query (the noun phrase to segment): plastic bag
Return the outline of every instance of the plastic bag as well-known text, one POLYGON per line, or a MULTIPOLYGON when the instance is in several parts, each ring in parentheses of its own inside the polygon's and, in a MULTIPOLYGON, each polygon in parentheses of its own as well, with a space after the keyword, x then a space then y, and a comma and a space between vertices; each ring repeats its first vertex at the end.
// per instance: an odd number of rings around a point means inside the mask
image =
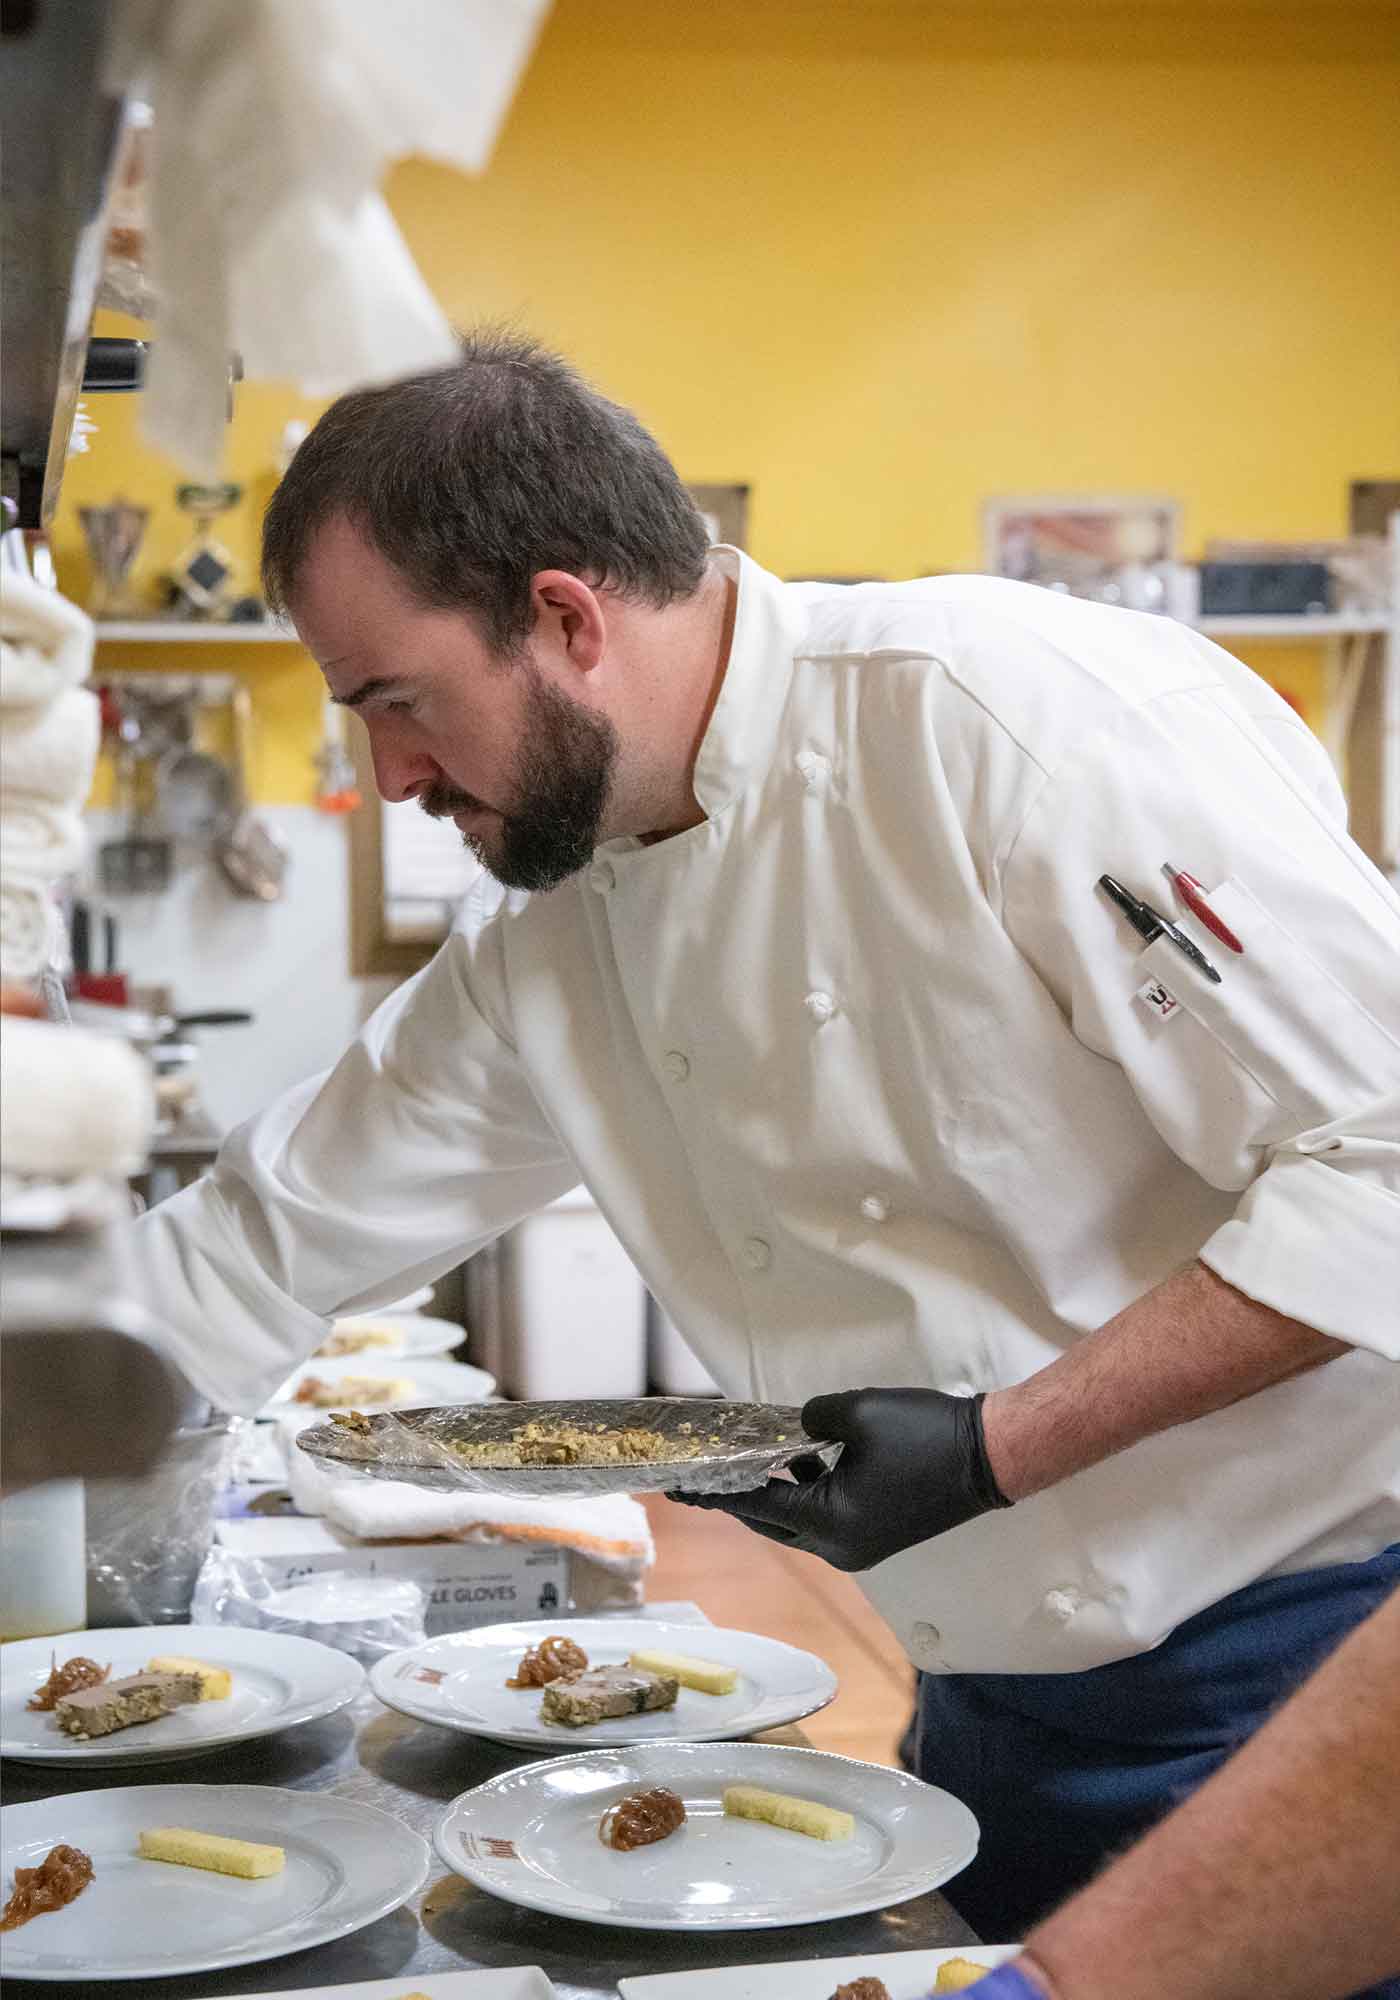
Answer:
POLYGON ((237 1437, 245 1427, 244 1420, 225 1416, 176 1430, 163 1448, 157 1465, 136 1479, 90 1479, 86 1482, 87 1622, 91 1628, 186 1623, 197 1576, 214 1539, 216 1514, 237 1437))
POLYGON ((191 1623, 267 1630, 309 1638, 333 1647, 369 1666, 390 1654, 425 1642, 426 1599, 422 1588, 410 1579, 365 1575, 343 1570, 321 1570, 290 1586, 274 1588, 263 1565, 215 1546, 206 1556, 194 1590, 191 1623))

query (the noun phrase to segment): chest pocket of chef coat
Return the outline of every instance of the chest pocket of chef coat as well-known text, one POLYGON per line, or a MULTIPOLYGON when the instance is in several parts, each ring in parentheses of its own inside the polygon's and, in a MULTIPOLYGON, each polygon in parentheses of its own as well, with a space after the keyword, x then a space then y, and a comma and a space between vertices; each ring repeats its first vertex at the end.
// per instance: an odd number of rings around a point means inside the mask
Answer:
POLYGON ((1178 1150, 1218 1185, 1231 1186, 1258 1169, 1257 1149, 1331 1121, 1346 1111, 1373 1102, 1400 1067, 1400 1041, 1236 878, 1208 892, 1211 907, 1244 945, 1240 956, 1195 925, 1188 928, 1221 974, 1221 985, 1210 983, 1166 937, 1155 940, 1135 959, 1135 984, 1159 980, 1177 1000, 1189 1021, 1174 1016, 1153 1023, 1153 1052, 1137 1071, 1138 1088, 1152 1102, 1159 1129, 1169 1130, 1178 1150))

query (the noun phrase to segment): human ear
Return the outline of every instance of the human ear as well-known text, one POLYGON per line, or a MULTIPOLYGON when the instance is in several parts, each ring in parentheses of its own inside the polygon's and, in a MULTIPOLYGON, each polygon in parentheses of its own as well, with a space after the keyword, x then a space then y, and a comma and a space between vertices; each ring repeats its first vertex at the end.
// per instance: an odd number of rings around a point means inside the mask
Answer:
POLYGON ((606 640, 606 625, 598 595, 584 581, 569 572, 554 570, 535 573, 531 586, 536 621, 532 633, 536 646, 555 653, 560 665, 575 672, 589 673, 601 662, 606 640))

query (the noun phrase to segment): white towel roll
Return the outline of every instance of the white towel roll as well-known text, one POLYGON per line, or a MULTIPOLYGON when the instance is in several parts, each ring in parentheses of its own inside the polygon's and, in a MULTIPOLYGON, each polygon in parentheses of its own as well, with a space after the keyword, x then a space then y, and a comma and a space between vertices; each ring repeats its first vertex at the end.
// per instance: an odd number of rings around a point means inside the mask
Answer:
POLYGON ((60 806, 26 794, 6 791, 0 804, 0 854, 6 874, 18 872, 31 879, 54 882, 80 868, 88 847, 81 813, 70 807, 60 806))
POLYGON ((100 710, 96 697, 81 689, 67 688, 43 706, 17 707, 0 710, 0 807, 15 793, 61 806, 80 806, 90 789, 100 736, 100 710))
POLYGON ((25 982, 35 979, 54 956, 59 937, 60 920, 47 884, 41 879, 8 874, 0 882, 0 976, 8 981, 25 982))
POLYGON ((85 1174, 130 1174, 143 1166, 154 1124, 154 1095, 149 1067, 129 1046, 111 1037, 9 1015, 0 1017, 0 1152, 7 1174, 61 1178, 85 1174))
POLYGON ((41 705, 89 678, 93 658, 94 630, 90 617, 56 592, 17 572, 6 572, 0 600, 0 706, 41 705))

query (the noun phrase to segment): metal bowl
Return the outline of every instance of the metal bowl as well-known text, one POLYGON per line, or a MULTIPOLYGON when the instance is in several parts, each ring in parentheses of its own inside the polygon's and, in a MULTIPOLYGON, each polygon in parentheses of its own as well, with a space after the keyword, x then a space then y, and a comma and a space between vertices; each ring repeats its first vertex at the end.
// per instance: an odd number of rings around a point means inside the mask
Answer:
POLYGON ((330 1422, 300 1431, 295 1444, 330 1471, 350 1471, 434 1489, 554 1498, 657 1491, 724 1493, 755 1488, 797 1456, 817 1452, 828 1458, 837 1449, 805 1434, 797 1408, 706 1399, 660 1398, 539 1401, 400 1410, 365 1416, 361 1430, 330 1422), (453 1446, 508 1446, 526 1424, 566 1423, 587 1429, 655 1431, 688 1450, 699 1439, 700 1449, 674 1458, 583 1464, 485 1466, 465 1462, 453 1446))

